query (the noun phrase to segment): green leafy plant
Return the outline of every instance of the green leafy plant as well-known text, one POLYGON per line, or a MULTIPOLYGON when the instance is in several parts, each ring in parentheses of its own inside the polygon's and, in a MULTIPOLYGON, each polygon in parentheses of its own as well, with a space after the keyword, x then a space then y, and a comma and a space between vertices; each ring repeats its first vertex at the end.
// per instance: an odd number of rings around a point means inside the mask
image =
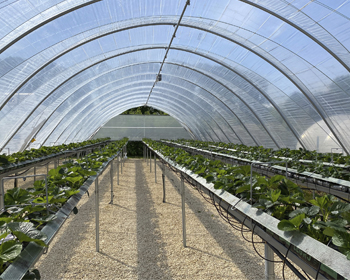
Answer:
MULTIPOLYGON (((350 216, 350 204, 339 200, 333 196, 327 194, 323 195, 318 195, 313 199, 305 200, 303 191, 298 185, 281 175, 276 175, 271 178, 267 178, 254 172, 252 179, 250 176, 250 166, 233 166, 217 160, 213 161, 201 155, 192 156, 180 148, 176 148, 170 147, 162 143, 146 139, 144 141, 169 159, 184 167, 191 170, 196 174, 206 179, 207 183, 212 183, 216 189, 222 189, 229 192, 246 201, 253 201, 253 206, 258 208, 275 217, 280 220, 277 227, 281 230, 291 232, 295 231, 304 233, 324 243, 328 243, 331 241, 335 245, 349 258, 350 252, 350 236, 349 232, 350 216), (250 197, 250 191, 252 185, 253 191, 253 197, 250 197)), ((289 156, 302 155, 306 157, 315 155, 302 149, 297 153, 287 149, 284 152, 289 156)), ((249 152, 254 153, 260 152, 264 149, 260 147, 249 148, 249 152)), ((211 146, 207 143, 197 142, 193 145, 202 148, 211 146)), ((227 144, 218 144, 223 148, 227 144)), ((319 168, 323 167, 319 164, 319 168)))

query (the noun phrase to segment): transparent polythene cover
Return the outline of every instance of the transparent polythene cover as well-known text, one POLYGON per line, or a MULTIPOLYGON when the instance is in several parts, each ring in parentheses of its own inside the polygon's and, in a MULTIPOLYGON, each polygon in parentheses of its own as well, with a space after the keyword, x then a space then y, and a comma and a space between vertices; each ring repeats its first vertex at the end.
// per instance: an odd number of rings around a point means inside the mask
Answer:
POLYGON ((350 36, 350 1, 220 0, 191 0, 189 6, 187 0, 106 0, 102 1, 76 0, 10 0, 0 2, 0 149, 9 148, 12 152, 25 148, 29 139, 35 137, 37 146, 87 140, 110 119, 128 109, 146 104, 167 112, 198 139, 258 145, 274 148, 286 147, 325 151, 338 146, 346 152, 350 152, 350 36), (154 83, 163 61, 161 82, 154 83), (171 40, 176 29, 176 36, 171 40))

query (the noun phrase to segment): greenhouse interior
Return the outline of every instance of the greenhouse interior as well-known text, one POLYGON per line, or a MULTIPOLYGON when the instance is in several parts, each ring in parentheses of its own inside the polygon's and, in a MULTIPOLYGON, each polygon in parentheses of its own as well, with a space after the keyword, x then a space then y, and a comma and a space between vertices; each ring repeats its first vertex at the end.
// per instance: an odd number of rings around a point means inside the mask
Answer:
POLYGON ((12 0, 0 0, 0 280, 35 279, 170 279, 235 279, 239 280, 350 279, 350 0, 12 0))

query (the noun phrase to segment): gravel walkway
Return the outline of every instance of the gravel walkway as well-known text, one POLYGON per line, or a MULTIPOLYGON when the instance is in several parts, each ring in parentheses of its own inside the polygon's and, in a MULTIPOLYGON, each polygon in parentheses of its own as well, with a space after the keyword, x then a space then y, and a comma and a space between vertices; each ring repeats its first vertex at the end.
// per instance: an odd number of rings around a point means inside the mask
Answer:
MULTIPOLYGON (((100 178, 100 253, 95 252, 95 222, 94 187, 89 188, 90 196, 85 195, 78 205, 79 213, 69 218, 51 244, 47 254, 42 256, 36 266, 41 273, 43 279, 51 280, 58 279, 193 279, 264 279, 264 261, 259 258, 249 243, 243 240, 240 232, 235 231, 219 217, 214 207, 205 201, 197 191, 186 185, 186 205, 187 249, 182 246, 181 199, 179 192, 180 180, 172 171, 166 171, 166 203, 162 203, 161 169, 157 168, 157 183, 154 182, 154 164, 151 173, 148 165, 142 159, 128 159, 123 168, 119 186, 116 181, 117 176, 114 177, 114 205, 110 204, 110 187, 109 168, 100 178)), ((297 279, 286 267, 285 271, 286 279, 297 279)), ((281 278, 282 265, 276 267, 276 273, 281 278)), ((258 249, 263 255, 263 245, 259 244, 258 249)), ((251 238, 249 232, 246 238, 251 238)))

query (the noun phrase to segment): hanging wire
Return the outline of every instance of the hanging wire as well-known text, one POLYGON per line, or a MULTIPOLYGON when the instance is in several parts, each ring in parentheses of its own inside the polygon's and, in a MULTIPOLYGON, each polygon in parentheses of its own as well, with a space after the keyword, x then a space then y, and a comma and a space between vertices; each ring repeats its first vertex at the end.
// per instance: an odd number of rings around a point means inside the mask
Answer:
POLYGON ((285 271, 284 273, 285 267, 287 256, 290 250, 292 244, 290 242, 290 244, 287 251, 285 256, 283 260, 282 275, 284 280, 285 280, 285 271))
POLYGON ((266 242, 254 242, 254 230, 256 226, 256 225, 255 223, 252 229, 251 242, 253 246, 254 250, 258 255, 261 258, 266 261, 274 263, 280 263, 284 261, 280 260, 282 261, 278 261, 270 260, 262 256, 257 250, 255 246, 256 243, 260 243, 269 244, 266 242))
MULTIPOLYGON (((283 263, 282 272, 283 279, 285 280, 284 269, 285 271, 285 265, 288 264, 288 267, 301 279, 308 280, 304 276, 293 267, 293 265, 288 262, 287 258, 289 252, 291 248, 291 243, 288 248, 285 256, 284 256, 268 243, 265 241, 260 242, 254 241, 254 230, 257 225, 255 222, 252 231, 248 229, 244 230, 245 221, 248 217, 246 215, 242 222, 234 222, 238 224, 242 224, 240 228, 233 224, 229 217, 229 208, 231 207, 231 210, 235 210, 235 206, 242 200, 237 201, 235 205, 231 206, 230 203, 225 211, 226 211, 226 217, 221 209, 223 209, 222 202, 222 197, 217 205, 214 197, 215 195, 213 192, 209 191, 209 199, 202 190, 189 180, 188 178, 184 177, 185 181, 190 185, 196 190, 197 190, 202 197, 210 204, 214 205, 220 217, 225 221, 230 224, 233 229, 240 231, 243 239, 249 243, 253 245, 254 250, 260 258, 266 261, 276 263, 283 263), (262 244, 260 243, 268 244, 275 252, 281 260, 277 261, 267 259, 259 253, 254 244, 262 244), (246 232, 251 232, 252 232, 251 236, 251 240, 246 238, 243 233, 246 232)), ((170 165, 167 164, 166 166, 177 174, 182 172, 175 169, 170 165)), ((317 272, 315 280, 317 279, 321 265, 320 265, 317 272)), ((308 279, 311 280, 307 273, 303 269, 303 271, 308 279)))

